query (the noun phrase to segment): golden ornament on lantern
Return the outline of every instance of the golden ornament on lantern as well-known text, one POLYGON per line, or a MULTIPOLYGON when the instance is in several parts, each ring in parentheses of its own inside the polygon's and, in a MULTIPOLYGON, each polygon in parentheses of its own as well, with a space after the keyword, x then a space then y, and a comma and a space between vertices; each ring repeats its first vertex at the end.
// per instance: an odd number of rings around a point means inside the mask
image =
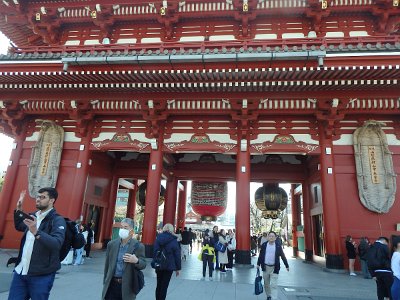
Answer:
POLYGON ((249 8, 248 1, 244 0, 246 1, 243 1, 243 9, 242 7, 243 11, 244 12, 248 12, 249 8))
POLYGON ((278 218, 279 213, 285 209, 287 205, 288 198, 287 194, 284 189, 280 188, 278 184, 264 184, 263 187, 258 188, 255 193, 255 201, 257 208, 261 210, 263 218, 270 218, 274 219, 278 218))
POLYGON ((41 19, 41 14, 40 13, 36 13, 35 15, 35 19, 36 21, 40 21, 41 19))
POLYGON ((398 7, 400 2, 399 0, 393 0, 393 5, 394 7, 398 7))
POLYGON ((96 19, 97 17, 97 13, 94 9, 94 11, 91 11, 90 14, 91 18, 96 19))
POLYGON ((328 1, 326 0, 322 0, 321 3, 321 8, 323 9, 327 9, 328 5, 328 1))
POLYGON ((161 7, 160 10, 160 15, 164 16, 165 14, 166 16, 166 7, 161 7))

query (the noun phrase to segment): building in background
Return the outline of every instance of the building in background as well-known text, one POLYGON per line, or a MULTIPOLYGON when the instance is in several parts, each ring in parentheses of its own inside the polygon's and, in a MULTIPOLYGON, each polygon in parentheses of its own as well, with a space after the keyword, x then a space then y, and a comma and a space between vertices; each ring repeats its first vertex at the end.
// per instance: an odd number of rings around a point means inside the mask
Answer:
MULTIPOLYGON (((132 3, 104 0, 94 4, 78 1, 4 1, 0 3, 0 29, 15 45, 7 55, 0 55, 0 127, 4 133, 16 139, 0 200, 0 248, 17 247, 19 239, 13 228, 12 211, 20 189, 28 185, 32 198, 39 185, 55 185, 60 194, 56 210, 72 219, 83 216, 84 221, 94 220, 97 244, 104 244, 111 239, 118 188, 128 188, 127 216, 135 217, 138 180, 146 180, 147 186, 142 224, 142 240, 150 257, 158 224, 159 206, 164 200, 163 221, 184 227, 186 214, 187 180, 210 183, 236 181, 236 262, 250 264, 250 182, 270 184, 290 182, 293 203, 291 207, 295 255, 302 249, 306 260, 325 259, 327 268, 344 269, 344 237, 349 234, 356 240, 367 233, 371 240, 381 235, 395 235, 400 205, 396 195, 397 173, 400 160, 399 83, 399 8, 395 0, 360 1, 305 1, 203 0, 136 1, 132 3), (166 180, 166 195, 160 195, 160 181, 166 180)), ((27 203, 27 210, 35 209, 33 203, 27 203)), ((203 205, 215 205, 206 198, 203 205)))

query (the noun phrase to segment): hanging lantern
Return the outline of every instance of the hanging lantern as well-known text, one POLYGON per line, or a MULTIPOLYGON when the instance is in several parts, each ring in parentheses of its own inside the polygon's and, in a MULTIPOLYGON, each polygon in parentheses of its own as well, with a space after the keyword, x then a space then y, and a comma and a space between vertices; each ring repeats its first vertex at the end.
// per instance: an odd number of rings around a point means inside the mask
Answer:
POLYGON ((192 206, 193 211, 201 216, 202 221, 215 221, 218 215, 219 216, 225 212, 227 201, 227 183, 205 182, 192 182, 191 200, 192 206))
POLYGON ((262 217, 276 219, 279 213, 285 209, 287 205, 288 198, 287 194, 284 189, 280 188, 278 184, 264 184, 263 187, 258 188, 255 193, 255 202, 258 209, 262 210, 262 217))
MULTIPOLYGON (((147 183, 145 180, 138 188, 138 190, 136 194, 136 202, 141 206, 145 206, 145 204, 147 183)), ((160 188, 159 205, 159 206, 164 203, 165 197, 165 189, 161 184, 160 188)))

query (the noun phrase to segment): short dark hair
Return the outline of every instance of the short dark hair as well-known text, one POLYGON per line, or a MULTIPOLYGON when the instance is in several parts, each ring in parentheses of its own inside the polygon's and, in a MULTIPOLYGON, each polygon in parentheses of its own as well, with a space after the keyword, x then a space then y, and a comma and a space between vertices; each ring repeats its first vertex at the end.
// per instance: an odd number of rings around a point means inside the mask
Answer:
POLYGON ((378 240, 383 241, 384 240, 388 243, 389 243, 389 239, 386 237, 382 236, 378 238, 378 240))
POLYGON ((56 189, 51 187, 44 187, 46 188, 42 188, 38 190, 38 193, 42 193, 47 192, 49 196, 50 199, 54 199, 55 200, 54 202, 56 201, 58 197, 58 193, 56 189))
POLYGON ((269 231, 268 235, 272 233, 275 235, 276 238, 277 234, 273 231, 269 231))

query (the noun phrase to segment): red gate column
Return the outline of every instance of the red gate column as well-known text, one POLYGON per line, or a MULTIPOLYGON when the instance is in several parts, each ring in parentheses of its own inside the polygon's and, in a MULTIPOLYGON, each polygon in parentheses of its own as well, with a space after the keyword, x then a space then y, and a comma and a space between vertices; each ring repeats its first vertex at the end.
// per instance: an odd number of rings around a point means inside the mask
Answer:
POLYGON ((82 138, 82 142, 79 147, 79 152, 78 161, 76 167, 77 167, 73 183, 73 188, 71 192, 71 198, 72 203, 69 204, 68 216, 71 220, 75 220, 79 218, 82 214, 82 210, 83 204, 85 198, 85 194, 89 169, 89 163, 91 152, 89 149, 91 140, 91 133, 84 138, 82 138))
POLYGON ((114 220, 115 210, 116 201, 118 188, 119 188, 119 179, 117 176, 113 176, 110 189, 108 202, 108 206, 104 209, 103 210, 103 215, 105 220, 102 227, 101 231, 104 232, 103 238, 104 244, 105 247, 112 238, 112 232, 114 220))
POLYGON ((134 180, 134 188, 129 190, 129 195, 127 207, 127 212, 126 217, 129 218, 133 219, 135 218, 136 202, 136 195, 138 187, 137 183, 137 179, 135 182, 134 180))
POLYGON ((175 176, 171 176, 167 181, 166 188, 166 198, 164 206, 163 223, 164 225, 168 223, 175 225, 176 204, 177 202, 177 187, 178 181, 176 177, 175 176))
POLYGON ((324 240, 326 245, 326 267, 330 269, 343 269, 343 258, 340 252, 340 238, 339 223, 336 190, 336 185, 334 163, 332 152, 332 139, 326 137, 323 125, 321 123, 319 128, 321 153, 320 160, 321 168, 320 172, 321 176, 322 204, 323 204, 324 240))
MULTIPOLYGON (((0 241, 3 240, 5 227, 7 220, 6 216, 10 208, 10 205, 15 207, 19 196, 20 191, 27 188, 22 188, 16 191, 15 184, 18 172, 19 163, 23 149, 23 143, 25 139, 25 133, 24 135, 16 137, 14 141, 15 147, 12 151, 10 156, 10 160, 12 163, 8 168, 4 179, 4 183, 3 188, 1 193, 0 204, 1 209, 0 210, 0 241), (13 199, 13 192, 15 192, 15 199, 13 199)), ((25 197, 29 198, 29 194, 25 197)), ((11 218, 10 222, 12 222, 13 219, 11 218)))
POLYGON ((235 219, 236 237, 237 244, 235 258, 236 263, 241 264, 251 264, 250 243, 250 161, 249 144, 246 139, 247 144, 246 149, 241 149, 241 142, 239 139, 238 143, 238 147, 236 167, 236 215, 235 219))
POLYGON ((145 251, 146 257, 153 257, 153 246, 156 236, 157 223, 158 215, 158 209, 160 193, 161 176, 163 167, 163 155, 161 146, 160 142, 157 150, 151 149, 148 171, 147 184, 145 204, 145 209, 144 213, 142 234, 142 242, 145 246, 145 251))
POLYGON ((291 196, 291 203, 292 223, 292 239, 293 257, 297 257, 298 253, 297 227, 299 223, 299 195, 295 195, 294 191, 295 189, 295 185, 293 184, 292 183, 290 192, 291 196))
POLYGON ((185 181, 181 181, 181 183, 183 186, 183 190, 179 190, 178 208, 177 227, 183 230, 184 226, 185 226, 186 208, 187 188, 187 182, 185 181))
POLYGON ((312 233, 311 219, 310 210, 310 195, 309 191, 310 191, 308 182, 302 183, 303 212, 304 226, 303 230, 305 242, 305 260, 311 262, 313 261, 313 254, 312 233))

